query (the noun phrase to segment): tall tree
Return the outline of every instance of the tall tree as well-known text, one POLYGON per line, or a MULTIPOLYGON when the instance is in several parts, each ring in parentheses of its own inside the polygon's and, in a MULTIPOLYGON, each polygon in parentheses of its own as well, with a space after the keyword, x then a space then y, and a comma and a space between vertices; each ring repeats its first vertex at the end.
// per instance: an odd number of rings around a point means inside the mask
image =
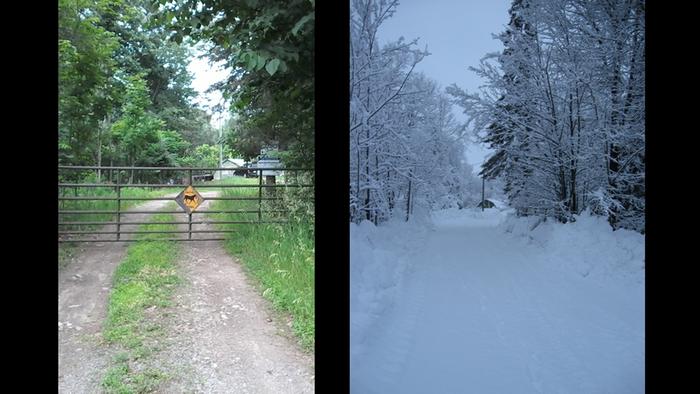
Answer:
POLYGON ((195 93, 191 86, 192 76, 187 69, 190 57, 189 46, 168 40, 170 33, 152 17, 157 10, 152 2, 147 0, 105 0, 93 1, 59 1, 59 159, 61 164, 125 164, 138 162, 144 164, 175 165, 183 158, 194 153, 194 146, 214 142, 214 133, 209 123, 211 117, 190 101, 195 93), (141 136, 141 131, 124 129, 128 119, 135 119, 133 111, 135 105, 149 115, 144 120, 153 123, 147 128, 170 131, 149 135, 150 146, 146 149, 133 149, 138 145, 131 137, 141 136), (145 94, 148 99, 142 103, 128 102, 136 98, 133 93, 136 75, 145 82, 145 94))
POLYGON ((93 164, 98 151, 95 147, 96 131, 100 129, 98 124, 110 113, 118 95, 112 76, 116 66, 112 56, 119 45, 116 36, 100 26, 100 13, 107 5, 108 1, 62 0, 59 3, 59 122, 58 126, 59 138, 59 162, 65 164, 93 164))
MULTIPOLYGON (((146 111, 150 104, 149 92, 142 74, 128 78, 128 83, 125 103, 122 110, 123 116, 111 127, 118 145, 128 164, 132 166, 139 164, 149 165, 156 164, 151 162, 154 158, 161 158, 165 155, 155 155, 156 144, 160 143, 163 129, 165 125, 163 121, 146 111)), ((133 169, 128 182, 133 183, 134 177, 133 169)))
POLYGON ((354 0, 351 7, 350 121, 350 214, 353 221, 369 220, 377 224, 397 215, 408 220, 417 208, 425 210, 455 206, 462 202, 465 184, 463 154, 460 130, 452 116, 449 100, 438 89, 435 83, 423 75, 413 72, 415 66, 429 53, 416 47, 417 41, 405 42, 403 38, 380 47, 378 34, 380 25, 394 14, 398 2, 394 1, 354 0))
POLYGON ((644 1, 630 0, 620 2, 569 0, 514 0, 510 10, 511 20, 506 31, 499 36, 506 49, 498 56, 487 56, 475 71, 487 81, 489 87, 479 95, 467 93, 454 86, 449 91, 472 118, 475 129, 495 151, 482 168, 482 174, 490 178, 503 176, 509 200, 521 214, 551 216, 566 222, 586 208, 608 215, 611 225, 643 231, 644 225, 644 53, 644 1))
POLYGON ((162 19, 170 22, 175 32, 173 39, 178 43, 184 36, 210 41, 214 46, 210 54, 213 60, 222 62, 232 70, 228 79, 217 86, 224 92, 225 97, 232 99, 232 108, 245 126, 236 131, 239 137, 256 141, 261 145, 274 145, 287 152, 287 165, 313 166, 314 103, 314 1, 304 0, 229 0, 225 1, 205 0, 201 1, 163 1, 162 19))

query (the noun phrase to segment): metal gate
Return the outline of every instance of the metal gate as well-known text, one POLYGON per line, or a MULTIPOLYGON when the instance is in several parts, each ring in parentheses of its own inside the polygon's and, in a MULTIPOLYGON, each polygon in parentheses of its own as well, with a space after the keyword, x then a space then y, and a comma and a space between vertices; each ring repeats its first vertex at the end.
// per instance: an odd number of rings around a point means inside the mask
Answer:
POLYGON ((129 242, 147 240, 133 235, 152 234, 173 234, 172 238, 157 238, 161 241, 211 241, 226 240, 221 235, 213 238, 211 234, 235 233, 235 225, 271 223, 286 223, 289 210, 283 201, 290 197, 313 204, 314 170, 301 168, 216 167, 212 168, 177 167, 135 167, 59 166, 58 199, 59 203, 58 242, 129 242), (154 214, 171 214, 182 220, 161 222, 157 224, 175 224, 188 229, 153 231, 140 229, 140 225, 153 224, 149 219, 154 214), (208 209, 210 201, 239 201, 237 209, 208 209), (157 207, 149 209, 148 201, 174 201, 180 206, 174 210, 164 210, 157 207), (220 215, 235 216, 233 220, 216 220, 220 215))

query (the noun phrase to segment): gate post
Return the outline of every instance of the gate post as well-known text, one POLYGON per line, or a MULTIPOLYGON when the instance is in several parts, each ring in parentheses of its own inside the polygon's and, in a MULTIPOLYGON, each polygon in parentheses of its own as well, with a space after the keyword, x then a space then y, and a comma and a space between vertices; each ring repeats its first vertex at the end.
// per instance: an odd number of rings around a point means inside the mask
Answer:
POLYGON ((117 193, 117 206, 116 211, 117 233, 117 241, 120 240, 120 216, 121 194, 121 190, 120 175, 121 171, 117 171, 116 183, 117 193))
POLYGON ((258 215, 258 221, 261 222, 262 204, 262 184, 263 186, 262 179, 262 171, 263 170, 259 169, 259 191, 258 200, 259 204, 258 215))
POLYGON ((188 213, 188 239, 192 239, 192 212, 188 213))

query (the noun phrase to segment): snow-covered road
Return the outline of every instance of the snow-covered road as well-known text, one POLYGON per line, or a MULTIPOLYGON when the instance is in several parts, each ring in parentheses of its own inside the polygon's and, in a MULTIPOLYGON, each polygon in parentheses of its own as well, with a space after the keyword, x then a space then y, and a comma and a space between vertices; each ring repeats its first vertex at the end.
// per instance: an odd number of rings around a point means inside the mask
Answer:
MULTIPOLYGON (((406 258, 407 270, 390 307, 378 317, 370 332, 356 346, 351 363, 351 393, 371 393, 644 393, 644 284, 615 285, 563 269, 547 258, 547 250, 504 233, 497 220, 447 217, 437 221, 434 231, 428 232, 424 243, 406 258)), ((577 253, 576 245, 572 245, 571 253, 577 253)))

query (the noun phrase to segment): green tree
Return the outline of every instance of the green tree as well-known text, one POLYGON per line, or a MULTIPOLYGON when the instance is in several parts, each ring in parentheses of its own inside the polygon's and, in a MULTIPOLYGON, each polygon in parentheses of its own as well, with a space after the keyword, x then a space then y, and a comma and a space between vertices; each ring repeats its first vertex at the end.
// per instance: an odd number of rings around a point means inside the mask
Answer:
MULTIPOLYGON (((160 143, 160 136, 166 123, 145 110, 150 104, 149 91, 141 74, 134 76, 128 77, 128 82, 125 102, 123 108, 123 116, 113 125, 112 130, 118 145, 129 166, 134 166, 138 164, 149 165, 149 157, 155 153, 151 145, 160 143)), ((133 182, 134 173, 132 170, 129 182, 133 182)))
POLYGON ((59 0, 59 156, 61 164, 84 165, 94 164, 159 165, 186 165, 199 145, 215 145, 219 143, 218 132, 210 124, 211 116, 191 102, 196 92, 191 87, 192 77, 187 68, 191 55, 189 38, 180 43, 168 38, 172 34, 160 21, 153 18, 157 5, 149 0, 59 0))
POLYGON ((59 121, 58 125, 59 141, 59 164, 94 164, 97 159, 96 143, 99 139, 98 124, 112 111, 114 104, 118 99, 119 93, 112 78, 116 65, 112 57, 119 44, 115 35, 100 26, 100 13, 107 5, 107 1, 59 0, 59 36, 58 40, 59 54, 59 121))
POLYGON ((161 13, 161 20, 170 23, 175 32, 173 38, 174 42, 181 42, 185 36, 210 41, 215 45, 210 54, 213 60, 222 61, 232 70, 229 78, 218 86, 233 103, 232 109, 240 118, 241 127, 236 132, 236 138, 228 140, 241 142, 247 147, 235 146, 239 150, 246 151, 251 146, 275 146, 288 153, 289 165, 313 165, 314 105, 314 1, 304 0, 228 0, 223 1, 213 0, 176 2, 161 0, 165 10, 161 13))
POLYGON ((184 139, 194 145, 211 142, 209 120, 205 112, 192 103, 192 99, 197 94, 191 85, 193 77, 187 68, 192 55, 189 41, 178 43, 168 39, 169 33, 154 17, 154 2, 147 0, 120 0, 111 2, 111 6, 103 12, 102 25, 109 31, 113 32, 119 39, 119 46, 114 55, 118 68, 128 75, 142 74, 147 84, 151 103, 147 109, 166 122, 166 128, 180 133, 184 139))

